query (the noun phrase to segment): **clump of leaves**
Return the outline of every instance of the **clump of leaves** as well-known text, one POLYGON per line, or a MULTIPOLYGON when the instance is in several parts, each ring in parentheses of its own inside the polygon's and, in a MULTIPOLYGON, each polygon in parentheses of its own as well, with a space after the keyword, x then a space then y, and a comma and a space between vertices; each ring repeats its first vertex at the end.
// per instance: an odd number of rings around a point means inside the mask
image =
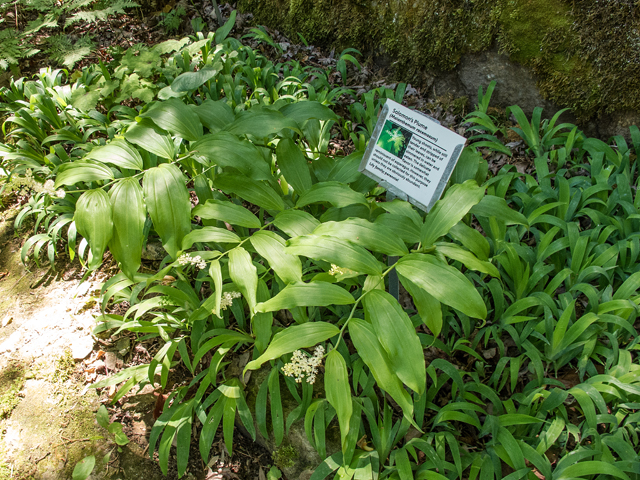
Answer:
POLYGON ((95 44, 89 35, 84 35, 80 37, 76 38, 66 34, 53 35, 47 39, 47 47, 45 51, 54 61, 67 67, 72 70, 76 63, 88 56, 94 48, 95 44))
POLYGON ((18 395, 24 384, 25 378, 25 373, 24 368, 21 364, 15 363, 9 363, 0 373, 0 419, 7 418, 18 404, 20 400, 18 395))
POLYGON ((186 13, 185 8, 181 6, 177 6, 167 13, 162 13, 163 18, 161 19, 160 23, 165 29, 169 34, 177 32, 182 22, 183 18, 186 13))
POLYGON ((72 375, 75 370, 75 363, 70 349, 66 349, 63 354, 58 357, 55 362, 54 371, 51 377, 51 383, 63 383, 67 381, 72 375))

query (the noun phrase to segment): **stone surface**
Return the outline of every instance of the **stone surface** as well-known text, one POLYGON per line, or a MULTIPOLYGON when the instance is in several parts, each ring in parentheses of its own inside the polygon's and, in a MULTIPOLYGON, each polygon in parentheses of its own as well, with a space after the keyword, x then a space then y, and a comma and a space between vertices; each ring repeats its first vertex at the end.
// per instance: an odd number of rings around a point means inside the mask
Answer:
POLYGON ((615 112, 611 114, 606 114, 599 120, 595 122, 600 136, 605 139, 614 136, 621 135, 628 139, 629 137, 629 126, 633 125, 640 126, 640 113, 631 111, 623 111, 621 112, 615 112))
MULTIPOLYGON (((512 105, 519 105, 528 116, 535 107, 543 107, 546 114, 550 116, 558 110, 557 106, 543 98, 538 91, 536 85, 537 78, 526 68, 509 60, 508 56, 498 53, 496 49, 463 56, 460 63, 454 70, 460 83, 464 89, 464 95, 468 96, 473 105, 477 98, 478 87, 482 86, 485 90, 491 81, 496 81, 496 87, 492 95, 491 106, 506 107, 512 105)), ((441 90, 446 90, 446 85, 440 85, 441 90)))
POLYGON ((148 242, 143 249, 141 254, 141 258, 146 260, 161 261, 167 254, 160 242, 148 242))

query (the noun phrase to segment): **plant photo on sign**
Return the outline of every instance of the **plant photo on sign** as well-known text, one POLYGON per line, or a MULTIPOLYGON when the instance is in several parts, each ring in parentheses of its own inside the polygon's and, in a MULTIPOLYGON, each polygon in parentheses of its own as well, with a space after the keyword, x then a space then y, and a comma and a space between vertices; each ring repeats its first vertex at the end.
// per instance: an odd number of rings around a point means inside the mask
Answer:
POLYGON ((412 132, 402 128, 391 121, 387 120, 376 144, 377 146, 394 155, 400 158, 402 158, 407 147, 411 139, 412 132))
MULTIPOLYGON (((236 12, 217 31, 155 45, 130 47, 117 62, 92 64, 71 78, 66 71, 45 69, 34 79, 17 79, 0 90, 7 142, 0 145, 1 166, 9 173, 4 188, 24 189, 28 197, 14 222, 34 232, 21 248, 22 261, 54 264, 63 252, 81 262, 88 276, 111 261, 118 271, 103 283, 95 335, 127 335, 140 344, 153 344, 145 360, 99 379, 92 387, 109 391, 113 406, 139 388, 151 387, 158 399, 147 451, 165 475, 173 468, 177 477, 189 475, 195 455, 206 466, 221 449, 233 457, 239 432, 279 453, 270 477, 299 478, 305 468, 310 479, 433 479, 640 478, 640 376, 638 332, 640 225, 636 153, 640 147, 640 130, 630 129, 631 146, 620 136, 611 144, 587 136, 574 125, 543 119, 538 108, 529 119, 518 106, 509 108, 518 125, 498 126, 486 112, 491 93, 481 96, 481 106, 464 119, 472 135, 441 198, 427 214, 401 199, 385 202, 384 189, 357 171, 378 113, 386 98, 402 101, 406 85, 377 89, 354 97, 349 109, 334 108, 344 89, 331 84, 316 70, 291 59, 278 64, 231 36, 236 12), (531 159, 535 173, 522 173, 508 162, 490 174, 487 157, 514 154, 505 143, 507 127, 522 140, 522 154, 531 159), (304 467, 298 466, 294 432, 310 446, 304 467), (353 152, 345 156, 329 146, 337 135, 352 142, 353 152), (390 293, 391 276, 397 276, 401 287, 399 300, 390 293), (159 254, 154 262, 147 259, 153 247, 159 254)), ((400 158, 411 138, 410 133, 388 121, 377 145, 400 158)), ((128 442, 120 423, 111 423, 102 408, 97 419, 121 447, 128 442)), ((94 469, 89 458, 78 467, 78 478, 94 469)), ((274 47, 259 29, 253 36, 274 47)))

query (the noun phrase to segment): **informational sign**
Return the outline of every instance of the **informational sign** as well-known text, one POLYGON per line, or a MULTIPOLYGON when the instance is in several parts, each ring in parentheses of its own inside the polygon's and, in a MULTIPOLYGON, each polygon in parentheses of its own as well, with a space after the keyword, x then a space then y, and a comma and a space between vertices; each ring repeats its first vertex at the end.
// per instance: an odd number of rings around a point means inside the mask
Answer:
POLYGON ((409 201, 419 208, 427 212, 440 197, 446 185, 465 144, 465 138, 440 125, 437 121, 419 112, 405 107, 391 100, 387 100, 381 111, 372 137, 366 149, 359 171, 373 179, 397 197, 409 201))

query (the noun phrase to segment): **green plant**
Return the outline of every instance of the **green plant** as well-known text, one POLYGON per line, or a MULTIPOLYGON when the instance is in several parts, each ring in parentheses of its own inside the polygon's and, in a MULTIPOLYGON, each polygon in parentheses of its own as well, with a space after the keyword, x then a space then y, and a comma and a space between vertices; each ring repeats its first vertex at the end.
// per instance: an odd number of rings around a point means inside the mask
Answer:
POLYGON ((182 22, 183 18, 186 13, 184 7, 179 6, 166 13, 162 13, 163 17, 159 23, 163 26, 168 33, 177 32, 182 22))
MULTIPOLYGON (((60 3, 50 0, 17 0, 13 2, 4 2, 0 4, 0 13, 10 9, 17 15, 18 9, 30 12, 30 16, 35 13, 38 17, 28 22, 21 30, 16 19, 15 29, 7 27, 0 32, 0 69, 16 68, 21 59, 30 57, 39 52, 41 48, 36 48, 41 42, 37 41, 39 37, 58 28, 60 19, 65 18, 64 27, 80 22, 91 23, 104 19, 116 14, 125 13, 125 9, 140 6, 131 0, 117 0, 106 6, 101 2, 93 0, 76 0, 60 3)), ((95 47, 93 43, 88 36, 82 36, 78 39, 72 41, 66 34, 55 34, 48 37, 46 51, 54 62, 71 68, 80 60, 87 57, 95 47)))
MULTIPOLYGON (((402 100, 405 85, 364 93, 342 120, 329 107, 341 90, 330 85, 329 75, 293 62, 275 64, 229 36, 233 19, 214 34, 128 50, 115 65, 87 66, 69 87, 63 72, 45 71, 35 81, 17 81, 2 92, 3 108, 11 114, 5 126, 10 143, 0 148, 5 164, 21 179, 31 167, 35 193, 21 218, 31 215, 50 232, 55 221, 68 221, 66 249, 76 252, 89 269, 97 269, 108 249, 122 270, 104 284, 97 333, 130 331, 160 345, 151 362, 121 371, 93 386, 119 385, 112 400, 117 402, 137 384, 157 384, 168 395, 150 437, 150 454, 157 450, 161 468, 167 472, 171 445, 177 441, 177 474, 185 474, 193 432, 205 463, 220 425, 227 450, 233 454, 233 435, 237 417, 254 439, 258 431, 280 447, 293 423, 300 422, 323 461, 311 478, 454 479, 637 477, 640 391, 636 321, 640 303, 639 242, 636 153, 640 145, 640 130, 631 128, 632 145, 617 137, 612 145, 587 137, 574 126, 543 121, 539 110, 528 120, 516 106, 511 109, 537 170, 535 175, 522 174, 509 164, 490 177, 485 156, 511 150, 503 144, 506 131, 488 113, 491 90, 480 94, 479 109, 466 118, 477 133, 461 155, 446 192, 427 215, 402 200, 380 201, 381 188, 357 171, 365 144, 385 99, 402 100), (149 240, 162 242, 166 255, 157 271, 141 271, 141 249, 149 240), (359 148, 350 156, 329 155, 330 131, 336 124, 359 148), (395 270, 406 293, 402 304, 387 292, 389 274, 395 270), (76 105, 88 94, 109 113, 103 114, 76 105), (132 108, 119 105, 119 101, 149 95, 150 101, 132 108), (111 305, 127 301, 130 306, 122 316, 108 312, 111 305), (327 433, 335 426, 340 445, 333 451, 327 433), (245 385, 246 371, 254 371, 255 394, 245 385), (291 395, 294 409, 285 412, 283 395, 291 395), (64 200, 50 193, 63 188, 64 200)), ((53 252, 60 246, 37 227, 24 256, 34 244, 53 252)), ((390 129, 389 149, 400 146, 390 129)))
POLYGON ((54 62, 58 63, 65 66, 72 70, 76 63, 80 61, 89 55, 95 46, 95 44, 89 36, 82 36, 72 43, 68 35, 60 34, 61 35, 50 36, 47 40, 48 47, 46 48, 46 52, 54 62))

